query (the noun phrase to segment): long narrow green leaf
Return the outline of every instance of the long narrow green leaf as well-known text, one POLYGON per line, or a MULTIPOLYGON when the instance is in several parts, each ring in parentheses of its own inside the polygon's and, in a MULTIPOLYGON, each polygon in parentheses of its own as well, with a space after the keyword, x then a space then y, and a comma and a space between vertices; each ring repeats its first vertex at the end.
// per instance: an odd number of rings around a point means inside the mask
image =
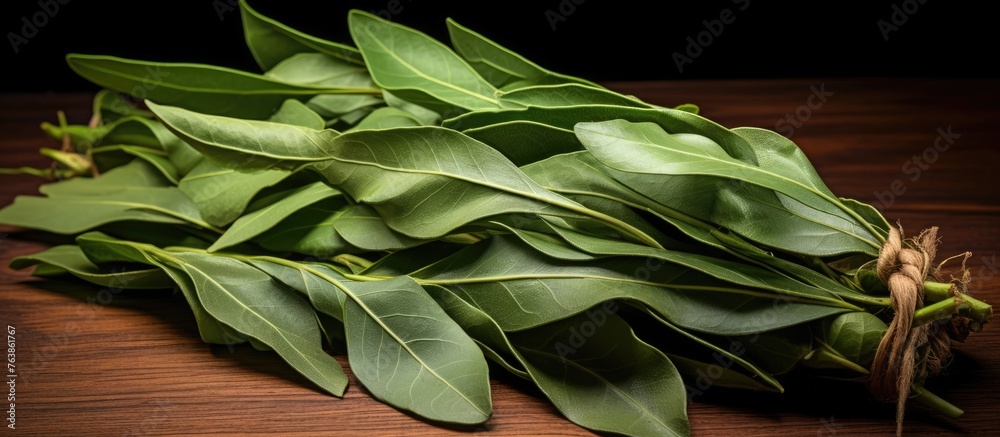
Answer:
POLYGON ((837 295, 856 294, 841 284, 807 267, 774 256, 766 251, 743 240, 739 236, 719 230, 698 220, 680 213, 639 194, 615 180, 601 169, 602 165, 587 151, 560 155, 522 167, 526 174, 548 190, 580 200, 579 195, 618 202, 636 209, 650 212, 702 245, 718 249, 752 264, 765 268, 772 266, 798 280, 837 295))
POLYGON ((311 307, 305 300, 278 285, 270 276, 242 262, 226 258, 189 252, 172 254, 163 257, 190 276, 196 288, 198 296, 205 308, 212 316, 241 333, 255 338, 272 349, 301 374, 324 390, 336 396, 343 396, 348 380, 339 364, 322 349, 322 340, 318 324, 311 307))
POLYGON ((866 230, 867 223, 860 223, 853 212, 847 214, 838 201, 817 188, 766 168, 746 163, 731 157, 716 143, 705 137, 688 134, 667 134, 662 128, 650 123, 633 123, 619 120, 599 123, 579 123, 576 128, 578 137, 597 159, 610 168, 609 173, 621 182, 661 203, 695 217, 725 226, 746 237, 772 247, 817 256, 826 256, 857 252, 874 254, 880 246, 877 237, 866 230), (663 184, 669 184, 671 188, 666 192, 663 184))
POLYGON ((779 391, 755 379, 729 368, 723 367, 716 363, 708 363, 695 360, 678 355, 666 353, 668 357, 682 375, 686 375, 697 382, 700 377, 703 384, 709 382, 714 386, 749 390, 774 392, 779 391))
POLYGON ((221 323, 206 311, 198 296, 191 278, 181 269, 164 261, 159 257, 164 252, 152 245, 120 240, 99 232, 90 232, 77 237, 76 242, 89 259, 98 264, 113 262, 138 263, 157 267, 163 271, 180 289, 193 313, 202 340, 211 344, 232 345, 247 342, 244 338, 227 326, 221 323))
POLYGON ((640 108, 653 108, 654 106, 645 103, 635 98, 623 95, 603 88, 576 83, 567 83, 552 85, 538 85, 499 92, 497 96, 503 108, 517 108, 530 106, 553 107, 562 107, 578 105, 609 105, 640 108))
MULTIPOLYGON (((254 161, 252 157, 228 154, 229 161, 225 162, 203 158, 179 184, 179 188, 194 201, 207 221, 217 226, 229 225, 242 214, 254 197, 262 190, 275 185, 289 177, 292 173, 283 169, 264 168, 248 169, 254 161)), ((278 111, 270 117, 270 123, 319 130, 323 129, 323 120, 300 102, 293 100, 286 100, 278 111)))
POLYGON ((266 121, 249 120, 202 114, 176 107, 164 106, 147 102, 150 108, 170 130, 204 154, 219 162, 230 162, 242 172, 271 168, 276 164, 288 161, 299 163, 321 161, 331 158, 326 148, 340 133, 329 129, 318 130, 300 126, 266 121))
POLYGON ((445 312, 478 344, 484 355, 519 377, 530 379, 529 375, 524 369, 516 350, 500 327, 484 312, 458 297, 447 288, 428 284, 425 289, 445 312))
POLYGON ((343 197, 333 197, 310 205, 295 212, 275 226, 252 240, 266 249, 277 252, 293 252, 317 257, 326 258, 345 253, 354 253, 364 251, 351 245, 336 231, 335 224, 343 214, 349 210, 350 206, 343 197))
POLYGON ((62 271, 94 284, 117 289, 160 289, 173 288, 174 282, 159 269, 120 270, 104 268, 100 268, 87 258, 78 245, 59 245, 34 254, 15 257, 10 264, 11 269, 22 269, 32 266, 45 270, 45 266, 54 267, 62 271))
POLYGON ((375 210, 365 204, 352 204, 334 221, 333 225, 340 237, 353 246, 363 250, 378 251, 392 251, 416 246, 422 244, 425 240, 408 237, 389 228, 375 210))
POLYGON ((644 303, 675 325, 702 332, 724 335, 732 335, 762 332, 794 325, 850 310, 851 305, 784 295, 777 293, 732 285, 691 269, 667 263, 648 263, 644 258, 618 257, 589 262, 556 260, 547 257, 510 236, 499 235, 470 246, 432 265, 409 274, 422 283, 445 286, 492 317, 506 331, 520 331, 567 318, 612 299, 624 299, 644 303))
POLYGON ((526 213, 580 217, 596 214, 562 197, 542 189, 496 151, 481 143, 451 130, 434 127, 415 127, 376 131, 357 131, 343 134, 332 141, 325 151, 331 159, 314 164, 313 168, 358 201, 369 204, 379 211, 386 223, 396 231, 415 238, 438 238, 465 224, 492 215, 507 213, 526 213))
MULTIPOLYGON (((175 187, 163 186, 168 184, 158 172, 143 161, 135 161, 127 166, 116 168, 103 177, 95 179, 79 178, 42 187, 41 191, 50 197, 18 196, 14 203, 0 210, 0 223, 63 234, 77 234, 109 223, 133 220, 159 223, 186 224, 214 230, 212 226, 203 220, 192 202, 175 187), (151 182, 147 185, 124 185, 126 178, 118 177, 118 172, 125 175, 142 174, 146 181, 158 179, 163 182, 151 182)), ((136 184, 141 184, 143 180, 135 180, 136 184)))
POLYGON ((509 159, 516 165, 521 166, 536 162, 556 155, 584 150, 572 131, 533 121, 508 121, 464 130, 462 133, 491 146, 509 159))
MULTIPOLYGON (((730 343, 730 347, 725 348, 717 345, 683 328, 677 326, 665 320, 655 311, 647 307, 640 307, 643 311, 665 326, 692 341, 713 351, 712 356, 718 360, 721 357, 739 365, 760 378, 763 382, 752 380, 759 386, 764 386, 766 390, 772 390, 780 392, 784 392, 784 388, 774 376, 759 367, 752 362, 743 357, 744 353, 737 354, 730 350, 731 346, 735 343, 730 343)), ((742 348, 742 342, 738 345, 742 348)), ((742 374, 731 372, 741 376, 742 374)), ((742 349, 735 349, 738 352, 742 349)))
POLYGON ((464 244, 452 243, 439 240, 434 240, 415 247, 395 251, 384 256, 363 271, 358 274, 374 277, 392 277, 406 275, 425 267, 453 254, 464 247, 464 244))
POLYGON ((518 109, 483 110, 471 112, 450 118, 442 122, 443 127, 459 130, 466 130, 500 123, 516 121, 530 121, 565 130, 573 130, 576 124, 582 122, 595 122, 621 119, 633 122, 647 122, 654 123, 671 133, 687 133, 696 134, 709 138, 725 150, 727 154, 743 162, 756 165, 758 162, 753 150, 743 137, 708 119, 685 111, 665 108, 639 108, 627 106, 595 104, 552 107, 532 106, 518 109))
POLYGON ((420 126, 424 124, 419 118, 409 112, 393 107, 383 107, 374 110, 349 131, 367 129, 380 129, 400 127, 420 126))
POLYGON ((299 292, 310 301, 311 305, 319 312, 328 315, 341 322, 344 320, 344 308, 347 295, 331 283, 327 278, 342 278, 341 274, 327 265, 319 263, 276 263, 270 261, 266 258, 256 259, 251 258, 246 262, 271 276, 278 281, 299 292))
POLYGON ((162 104, 182 106, 195 111, 211 114, 253 119, 263 119, 269 116, 288 98, 307 99, 320 94, 378 94, 380 90, 367 88, 333 88, 290 84, 274 80, 263 76, 227 68, 200 64, 150 62, 98 55, 71 54, 66 57, 70 67, 78 74, 88 80, 104 87, 130 94, 138 98, 147 98, 162 104))
POLYGON ((124 145, 120 147, 123 152, 143 160, 155 167, 172 185, 177 185, 181 176, 179 171, 169 159, 164 152, 157 150, 144 147, 124 145))
MULTIPOLYGON (((300 53, 286 59, 267 72, 264 76, 280 81, 300 85, 333 88, 377 88, 367 70, 362 66, 347 62, 319 53, 300 53)), ((309 99, 308 106, 325 118, 334 118, 364 108, 381 104, 383 99, 376 95, 322 94, 309 99)), ((314 129, 322 129, 324 125, 320 125, 314 129)))
MULTIPOLYGON (((296 270, 301 277, 312 276, 316 278, 289 282, 305 285, 317 279, 326 283, 327 293, 334 291, 345 294, 346 299, 326 299, 331 307, 339 303, 343 305, 343 318, 351 369, 373 396, 387 403, 433 420, 474 425, 486 421, 492 413, 487 364, 478 347, 417 283, 405 276, 374 282, 350 282, 329 268, 268 257, 252 258, 253 264, 279 277, 295 277, 292 272, 278 273, 281 268, 296 270), (262 266, 264 262, 276 266, 262 266)), ((311 285, 307 292, 322 291, 311 285)))
POLYGON ((638 339, 624 320, 611 312, 600 312, 590 317, 582 315, 529 331, 512 334, 512 339, 530 376, 553 403, 571 421, 592 430, 639 436, 687 436, 689 432, 684 384, 676 368, 664 354, 638 339))
POLYGON ((843 302, 837 296, 826 291, 773 272, 742 263, 701 255, 637 245, 629 242, 610 240, 592 236, 570 229, 553 226, 553 230, 569 243, 579 249, 595 255, 614 256, 633 256, 662 261, 689 268, 731 284, 776 292, 787 295, 826 301, 834 305, 843 302))
POLYGON ((278 111, 269 117, 268 121, 278 123, 304 127, 317 130, 322 130, 325 126, 324 120, 315 112, 298 100, 290 99, 284 101, 278 111))
POLYGON ((492 414, 486 362, 478 347, 417 284, 406 276, 387 281, 352 284, 350 288, 356 298, 345 302, 345 324, 348 342, 348 354, 352 369, 373 394, 386 402, 435 420, 471 424, 485 422, 492 414))
POLYGON ((230 224, 242 214, 255 195, 265 188, 275 185, 289 176, 289 172, 281 169, 267 169, 245 172, 223 165, 211 160, 203 160, 186 176, 179 182, 178 188, 193 201, 207 222, 217 226, 224 226, 230 224))
POLYGON ((254 169, 276 165, 295 166, 306 164, 355 200, 374 206, 393 230, 415 238, 438 238, 465 224, 487 216, 508 213, 527 213, 596 218, 633 235, 642 234, 625 225, 541 188, 495 150, 455 131, 430 126, 384 130, 360 130, 339 135, 333 131, 320 131, 266 122, 238 120, 199 114, 186 110, 150 104, 151 109, 175 132, 204 153, 217 159, 249 155, 254 169))
POLYGON ((502 87, 516 83, 522 86, 541 84, 578 83, 597 87, 598 85, 586 80, 553 72, 545 69, 504 47, 461 25, 450 18, 446 20, 451 41, 456 50, 471 66, 496 87, 502 87))
POLYGON ((289 57, 267 71, 264 76, 281 82, 300 85, 336 88, 374 88, 375 84, 364 66, 346 62, 336 58, 320 53, 299 53, 289 57))
POLYGON ((234 222, 220 238, 210 247, 208 251, 217 251, 249 240, 275 226, 293 213, 309 205, 329 197, 340 195, 339 191, 330 187, 322 182, 317 182, 282 194, 282 199, 272 204, 242 216, 234 222))
POLYGON ((291 28, 252 9, 245 0, 240 0, 240 9, 246 43, 258 64, 264 71, 269 70, 282 61, 297 53, 317 52, 358 65, 364 65, 363 59, 357 49, 346 45, 332 42, 312 36, 291 28))
POLYGON ((399 97, 430 108, 447 110, 452 106, 469 110, 496 108, 500 105, 494 97, 496 89, 456 54, 444 45, 425 34, 358 10, 352 10, 349 16, 349 25, 352 37, 362 54, 374 80, 380 87, 391 91, 399 97))

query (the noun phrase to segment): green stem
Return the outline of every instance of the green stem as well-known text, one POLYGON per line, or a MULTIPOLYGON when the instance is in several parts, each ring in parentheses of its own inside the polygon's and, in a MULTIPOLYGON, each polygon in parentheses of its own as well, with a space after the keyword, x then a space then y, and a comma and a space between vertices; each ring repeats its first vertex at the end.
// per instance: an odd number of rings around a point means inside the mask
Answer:
POLYGON ((578 209, 570 209, 576 212, 588 215, 604 222, 613 228, 630 236, 637 238, 639 242, 658 249, 663 249, 662 245, 654 239, 643 232, 627 223, 616 218, 587 208, 580 208, 578 209))
POLYGON ((863 374, 870 374, 867 369, 849 360, 832 350, 825 344, 821 343, 823 347, 813 351, 800 362, 807 367, 819 369, 845 369, 854 371, 863 374))
POLYGON ((951 318, 958 310, 960 301, 956 298, 948 299, 926 306, 915 311, 912 326, 915 327, 923 325, 939 320, 951 318))
POLYGON ((917 383, 912 383, 911 389, 914 400, 939 412, 951 418, 957 419, 963 415, 965 412, 956 406, 937 396, 917 383))
POLYGON ((358 282, 372 282, 391 279, 392 277, 388 276, 368 275, 362 275, 345 273, 341 273, 341 275, 350 280, 358 282))
MULTIPOLYGON (((42 178, 49 180, 53 179, 53 174, 51 169, 38 169, 30 167, 20 167, 16 168, 0 168, 0 175, 14 175, 25 174, 42 178)), ((68 178, 76 174, 71 170, 59 170, 55 173, 56 179, 63 178, 68 178)))
POLYGON ((914 312, 913 326, 918 326, 938 320, 950 318, 955 314, 959 313, 981 324, 987 323, 992 315, 992 307, 984 302, 967 295, 959 293, 952 297, 929 305, 914 312))
POLYGON ((364 269, 370 267, 373 263, 373 262, 364 258, 351 254, 339 254, 341 255, 334 256, 331 260, 338 263, 348 267, 354 266, 358 266, 364 269))
POLYGON ((988 304, 965 294, 959 294, 958 297, 961 301, 959 308, 959 312, 982 324, 988 322, 992 315, 992 307, 988 304))
POLYGON ((925 301, 934 302, 942 301, 952 296, 951 290, 953 285, 949 283, 942 283, 931 281, 925 281, 923 285, 925 293, 925 301))

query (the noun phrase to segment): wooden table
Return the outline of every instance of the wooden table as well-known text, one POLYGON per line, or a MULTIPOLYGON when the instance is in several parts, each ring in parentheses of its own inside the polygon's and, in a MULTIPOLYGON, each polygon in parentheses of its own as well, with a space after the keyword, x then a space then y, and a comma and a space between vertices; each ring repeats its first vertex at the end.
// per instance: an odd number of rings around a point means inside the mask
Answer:
MULTIPOLYGON (((29 240, 40 236, 0 227, 0 279, 0 326, 15 326, 18 369, 16 411, 18 434, 74 435, 227 433, 378 434, 434 435, 478 431, 499 435, 589 435, 560 416, 534 388, 501 374, 493 382, 494 418, 482 429, 459 430, 431 425, 372 400, 355 379, 343 400, 320 393, 273 354, 256 352, 246 345, 232 348, 202 344, 184 300, 167 292, 125 292, 111 296, 95 287, 69 281, 37 279, 6 267, 11 258, 42 249, 47 244, 29 240)), ((899 220, 910 233, 932 225, 940 226, 942 256, 972 250, 973 291, 981 300, 1000 303, 1000 197, 997 193, 1000 158, 1000 82, 992 80, 819 79, 755 81, 611 83, 607 86, 664 106, 694 101, 706 116, 726 126, 759 126, 792 135, 836 194, 880 205, 889 220, 899 220), (950 128, 953 144, 936 139, 950 128)), ((767 395, 712 388, 688 407, 693 435, 851 435, 861 433, 891 434, 894 430, 892 407, 870 401, 860 386, 818 381, 790 381, 786 395, 767 395)), ((913 405, 909 410, 906 433, 1000 434, 1000 326, 987 326, 985 330, 953 348, 958 352, 948 374, 927 385, 966 411, 961 420, 950 420, 913 405)), ((85 123, 90 115, 90 94, 0 95, 0 167, 47 164, 35 150, 54 145, 37 127, 41 121, 56 121, 55 110, 65 110, 71 122, 85 123)), ((1 176, 0 204, 7 205, 15 195, 35 193, 40 181, 27 177, 1 176)))

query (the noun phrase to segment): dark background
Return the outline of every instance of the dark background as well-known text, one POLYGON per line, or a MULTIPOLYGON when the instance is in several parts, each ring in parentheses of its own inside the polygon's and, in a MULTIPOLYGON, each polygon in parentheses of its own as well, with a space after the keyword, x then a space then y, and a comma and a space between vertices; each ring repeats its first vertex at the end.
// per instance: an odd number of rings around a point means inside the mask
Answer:
MULTIPOLYGON (((331 1, 327 2, 250 0, 250 4, 260 12, 304 32, 339 42, 350 42, 345 15, 352 7, 389 16, 394 21, 420 30, 448 43, 444 17, 450 17, 550 69, 598 81, 869 76, 937 77, 996 77, 996 71, 986 65, 997 53, 996 16, 982 6, 963 1, 922 0, 870 1, 857 5, 841 2, 796 2, 792 5, 756 0, 663 2, 662 13, 648 7, 649 2, 622 0, 570 0, 433 2, 426 0, 331 1), (724 9, 732 10, 734 20, 680 71, 672 55, 685 52, 691 39, 706 30, 703 20, 717 20, 724 9), (900 23, 903 16, 892 5, 914 11, 885 39, 877 21, 900 23), (560 14, 554 31, 546 11, 560 14)), ((74 76, 62 59, 69 52, 115 55, 146 60, 207 63, 258 72, 257 68, 243 41, 239 12, 234 0, 166 1, 126 2, 122 1, 40 0, 60 8, 14 53, 11 34, 26 36, 23 20, 44 11, 38 0, 6 1, 0 27, 7 37, 2 62, 9 75, 1 91, 40 91, 97 90, 96 86, 74 76)))

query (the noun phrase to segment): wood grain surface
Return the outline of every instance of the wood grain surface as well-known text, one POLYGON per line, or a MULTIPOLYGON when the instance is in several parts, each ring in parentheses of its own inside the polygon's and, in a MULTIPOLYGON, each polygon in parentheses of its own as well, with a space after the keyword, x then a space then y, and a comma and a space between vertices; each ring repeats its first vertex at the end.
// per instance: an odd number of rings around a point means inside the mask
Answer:
MULTIPOLYGON (((486 432, 490 435, 592 435, 564 419, 533 387, 499 372, 493 381, 494 417, 481 429, 456 429, 429 424, 371 399, 355 378, 343 400, 323 394, 272 354, 257 352, 246 346, 228 347, 202 344, 184 299, 167 291, 115 293, 71 280, 41 280, 6 266, 13 257, 37 251, 58 241, 38 233, 0 227, 0 326, 16 328, 16 431, 3 428, 5 435, 126 435, 262 433, 317 435, 436 435, 486 432)), ((757 126, 791 134, 835 193, 878 205, 890 221, 898 220, 911 233, 929 226, 940 226, 942 256, 972 250, 973 293, 987 302, 1000 303, 1000 198, 998 184, 1000 161, 1000 82, 991 80, 866 79, 691 82, 611 83, 607 86, 663 106, 691 102, 701 105, 702 114, 728 127, 757 126), (952 144, 936 138, 951 129, 952 144)), ((783 396, 710 388, 688 407, 693 435, 821 435, 892 434, 893 407, 872 401, 860 385, 818 380, 789 380, 783 396)), ((960 420, 950 420, 914 404, 907 412, 906 434, 1000 435, 1000 326, 989 326, 953 348, 957 354, 947 373, 927 383, 929 388, 967 411, 960 420)), ((57 110, 65 110, 71 123, 87 123, 91 94, 0 94, 0 167, 47 165, 36 149, 55 145, 37 128, 41 121, 55 122, 57 110)), ((15 195, 35 193, 40 181, 29 177, 0 176, 0 206, 10 203, 15 195)))

